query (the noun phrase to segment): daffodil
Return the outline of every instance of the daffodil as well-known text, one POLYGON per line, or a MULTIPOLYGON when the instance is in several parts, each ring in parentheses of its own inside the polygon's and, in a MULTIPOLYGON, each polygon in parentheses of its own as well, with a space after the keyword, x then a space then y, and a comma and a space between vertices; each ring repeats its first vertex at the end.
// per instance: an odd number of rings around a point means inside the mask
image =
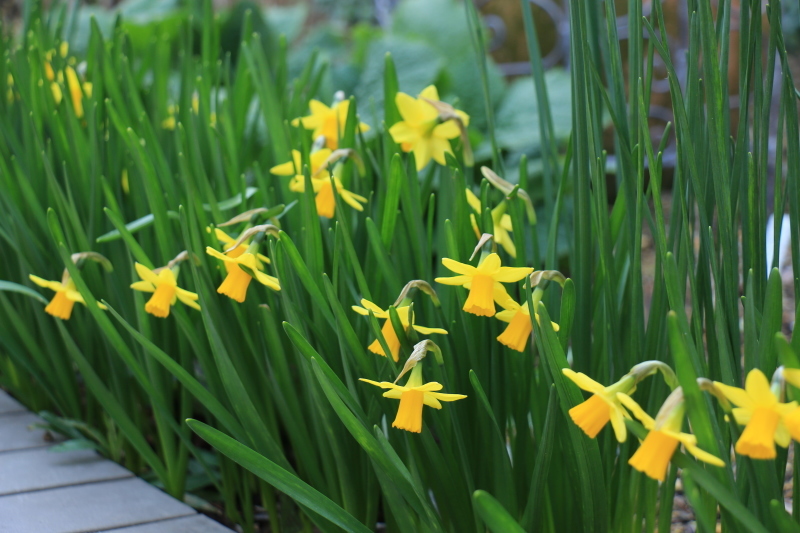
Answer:
POLYGON ((582 373, 577 373, 569 368, 563 368, 562 373, 579 387, 593 394, 587 400, 569 410, 570 417, 577 426, 590 438, 595 438, 610 420, 618 442, 624 442, 627 437, 627 432, 624 419, 629 417, 627 413, 622 407, 617 396, 617 392, 632 393, 636 387, 636 377, 629 373, 613 385, 606 387, 582 373))
MULTIPOLYGON (((372 302, 362 298, 360 303, 364 307, 358 306, 352 306, 353 310, 361 315, 368 316, 371 310, 376 318, 385 320, 381 331, 388 346, 391 352, 392 357, 395 362, 399 362, 400 343, 391 321, 390 315, 388 311, 382 309, 372 302)), ((405 305, 395 308, 404 329, 406 332, 411 326, 416 331, 424 335, 428 335, 436 333, 441 334, 448 334, 446 330, 439 328, 431 328, 420 326, 414 324, 414 317, 410 306, 405 305)), ((370 344, 368 348, 371 352, 385 357, 386 353, 377 339, 370 344)))
POLYGON ((71 66, 67 66, 65 69, 67 84, 74 110, 77 118, 82 118, 84 114, 83 102, 84 92, 87 98, 92 96, 92 84, 88 82, 81 84, 75 71, 71 66))
MULTIPOLYGON (((747 375, 744 389, 715 382, 716 386, 730 402, 737 406, 732 412, 737 423, 746 426, 735 446, 736 453, 756 459, 772 459, 776 457, 775 443, 782 447, 786 448, 792 439, 785 419, 797 408, 797 402, 783 403, 779 402, 776 392, 772 390, 769 382, 761 370, 753 369, 747 375)), ((779 390, 779 383, 775 386, 779 390)))
MULTIPOLYGON (((428 101, 439 101, 438 91, 435 86, 431 85, 423 90, 417 98, 401 92, 397 93, 395 100, 399 112, 403 120, 389 128, 389 132, 396 143, 400 144, 403 151, 414 153, 417 171, 423 169, 431 159, 442 165, 446 165, 445 154, 453 153, 449 140, 461 136, 461 131, 458 125, 452 120, 441 121, 439 112, 435 106, 428 101)), ((465 127, 469 124, 469 116, 462 111, 454 110, 465 127)))
MULTIPOLYGON (((219 228, 214 228, 215 237, 221 242, 224 250, 226 250, 232 246, 237 241, 235 239, 219 228)), ((248 242, 243 242, 233 249, 223 253, 230 258, 237 258, 247 251, 248 247, 248 242)), ((224 265, 228 273, 238 268, 236 264, 228 262, 224 262, 224 265)), ((256 254, 258 260, 268 264, 272 261, 261 253, 256 254)), ((208 231, 212 230, 209 226, 208 231)))
POLYGON ((229 269, 226 277, 217 290, 218 293, 226 295, 240 303, 245 301, 246 293, 250 283, 254 277, 257 281, 275 291, 280 291, 280 285, 278 279, 265 273, 261 270, 261 262, 253 252, 248 250, 235 257, 224 254, 208 246, 205 251, 210 255, 230 264, 233 268, 229 269))
MULTIPOLYGON (((320 136, 324 136, 326 148, 333 150, 339 147, 339 139, 343 136, 349 108, 349 100, 337 101, 330 107, 319 101, 312 99, 309 103, 310 115, 294 119, 291 123, 294 126, 301 126, 309 130, 313 130, 312 136, 316 139, 320 136)), ((371 129, 368 125, 358 122, 358 131, 365 132, 371 129)))
MULTIPOLYGON (((491 210, 491 214, 493 223, 493 235, 494 241, 501 245, 508 254, 512 257, 516 258, 516 248, 510 233, 513 229, 511 218, 506 212, 506 202, 501 202, 498 206, 491 210)), ((466 192, 467 201, 471 208, 480 215, 481 211, 481 203, 479 198, 467 187, 466 192)), ((472 225, 477 237, 480 238, 480 235, 475 214, 470 214, 472 225)))
MULTIPOLYGON (((39 286, 55 291, 54 297, 45 308, 46 313, 66 321, 70 318, 75 302, 81 303, 85 305, 85 301, 83 297, 77 289, 74 281, 69 276, 62 282, 54 281, 49 281, 34 275, 29 275, 29 279, 39 286)), ((102 309, 107 309, 106 306, 98 302, 98 306, 102 309)))
POLYGON ((154 293, 145 305, 145 311, 159 318, 165 318, 169 315, 171 306, 179 300, 186 305, 199 310, 198 295, 177 286, 176 272, 169 268, 162 268, 154 271, 139 263, 135 263, 135 268, 141 280, 132 284, 131 288, 138 291, 154 293))
POLYGON ((518 281, 533 272, 533 268, 519 267, 502 267, 500 257, 495 253, 490 253, 476 267, 443 257, 442 262, 444 266, 459 275, 451 277, 438 277, 434 281, 447 285, 469 286, 469 294, 464 306, 463 310, 469 313, 490 317, 495 315, 495 289, 502 289, 501 283, 509 283, 518 281))
POLYGON ((681 387, 674 390, 663 404, 654 421, 631 397, 621 391, 617 395, 619 401, 638 418, 649 432, 640 446, 628 462, 633 468, 658 481, 664 481, 669 463, 679 444, 683 445, 687 451, 703 462, 720 467, 724 467, 725 463, 717 457, 697 447, 697 440, 694 435, 681 432, 685 409, 681 387))
MULTIPOLYGON (((311 178, 312 187, 315 194, 315 203, 318 215, 328 218, 333 218, 335 211, 335 196, 333 190, 334 184, 337 192, 343 201, 358 211, 363 211, 362 203, 366 203, 367 199, 361 196, 346 190, 340 180, 341 166, 335 167, 333 173, 329 172, 324 166, 333 152, 329 148, 323 148, 310 154, 311 178)), ((289 184, 289 189, 294 192, 304 192, 306 183, 303 175, 296 172, 302 168, 302 155, 298 150, 292 150, 293 160, 271 168, 270 172, 277 175, 293 177, 289 184)))
MULTIPOLYGON (((528 304, 527 300, 522 306, 509 296, 503 300, 495 299, 504 309, 504 311, 498 312, 495 316, 498 320, 509 323, 505 330, 496 339, 501 343, 516 351, 523 352, 531 335, 532 329, 532 323, 528 304)), ((552 326, 555 331, 559 331, 559 325, 551 321, 552 326)), ((537 322, 539 321, 539 315, 535 314, 537 322)))
POLYGON ((400 400, 400 405, 395 419, 392 423, 392 427, 416 433, 420 433, 422 429, 422 418, 423 404, 438 410, 442 408, 441 401, 450 402, 466 398, 466 395, 438 393, 444 386, 437 382, 423 383, 421 365, 417 365, 413 369, 405 387, 388 382, 378 382, 362 378, 360 380, 388 390, 382 396, 400 400))

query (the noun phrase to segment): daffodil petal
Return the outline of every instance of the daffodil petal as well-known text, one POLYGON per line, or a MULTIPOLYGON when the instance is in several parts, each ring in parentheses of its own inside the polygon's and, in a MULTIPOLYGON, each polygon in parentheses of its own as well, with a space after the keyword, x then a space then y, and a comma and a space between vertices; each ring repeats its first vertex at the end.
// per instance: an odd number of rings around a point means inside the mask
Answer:
POLYGON ((424 335, 437 334, 448 334, 447 330, 440 328, 431 328, 422 326, 414 325, 413 328, 418 332, 424 335))
POLYGON ((139 281, 131 284, 130 288, 138 291, 145 292, 153 292, 156 290, 154 285, 148 281, 139 281))
POLYGON ((753 400, 745 390, 734 386, 730 386, 720 382, 714 382, 717 389, 720 390, 727 399, 737 406, 748 409, 752 409, 755 405, 753 400))
POLYGON ((626 441, 627 435, 627 431, 625 423, 624 418, 621 413, 618 409, 612 408, 610 412, 610 421, 617 440, 618 442, 622 443, 626 441))
MULTIPOLYGON (((494 253, 491 253, 478 265, 477 269, 480 274, 488 275, 493 277, 501 268, 501 260, 498 254, 494 253)), ((496 281, 501 281, 500 279, 496 279, 496 281)))
POLYGON ((494 275, 494 279, 499 282, 506 283, 519 281, 533 272, 534 268, 518 267, 500 267, 498 272, 494 275))
POLYGON ((747 393, 757 405, 766 404, 775 404, 777 400, 771 390, 769 381, 762 371, 754 368, 748 374, 746 378, 745 389, 747 393))
POLYGON ((575 372, 569 368, 563 368, 561 372, 581 389, 594 394, 603 394, 606 388, 601 384, 593 380, 584 374, 575 372))
POLYGON ((435 282, 445 285, 462 286, 472 281, 472 276, 460 275, 459 276, 447 277, 439 277, 435 278, 435 282))
POLYGON ((619 401, 638 419, 640 420, 646 429, 651 430, 655 427, 655 420, 647 414, 631 397, 626 394, 619 392, 616 396, 619 401))
POLYGON ((37 276, 33 275, 29 275, 29 279, 39 286, 58 292, 59 291, 64 290, 64 286, 59 282, 46 280, 37 276))
POLYGON ((442 264, 447 268, 453 272, 464 275, 470 276, 474 276, 477 272, 477 268, 467 264, 458 262, 452 259, 448 258, 442 258, 442 264))

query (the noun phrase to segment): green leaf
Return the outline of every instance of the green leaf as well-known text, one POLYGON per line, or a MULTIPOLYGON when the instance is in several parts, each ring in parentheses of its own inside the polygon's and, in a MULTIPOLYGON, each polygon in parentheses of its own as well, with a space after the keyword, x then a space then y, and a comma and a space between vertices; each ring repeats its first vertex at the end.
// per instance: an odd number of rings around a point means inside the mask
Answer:
POLYGON ((187 419, 187 423, 194 432, 226 456, 267 482, 299 503, 307 507, 347 531, 368 533, 372 531, 324 495, 292 474, 258 453, 217 430, 197 420, 187 419))
POLYGON ((20 293, 35 299, 44 304, 48 304, 48 300, 39 293, 32 289, 23 285, 8 281, 0 280, 0 291, 13 292, 20 293))
POLYGON ((478 513, 489 529, 494 533, 524 533, 524 530, 492 495, 482 490, 478 490, 473 493, 473 501, 478 513))

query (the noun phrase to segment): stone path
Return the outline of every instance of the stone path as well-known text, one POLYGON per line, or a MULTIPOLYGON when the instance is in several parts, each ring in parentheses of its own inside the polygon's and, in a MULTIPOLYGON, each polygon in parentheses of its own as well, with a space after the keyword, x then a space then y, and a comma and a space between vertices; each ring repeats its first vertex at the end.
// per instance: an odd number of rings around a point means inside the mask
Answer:
POLYGON ((49 452, 44 430, 28 428, 32 423, 43 422, 0 389, 0 533, 71 533, 94 532, 137 533, 232 533, 228 529, 135 476, 119 465, 103 458, 90 449, 64 452, 49 452))

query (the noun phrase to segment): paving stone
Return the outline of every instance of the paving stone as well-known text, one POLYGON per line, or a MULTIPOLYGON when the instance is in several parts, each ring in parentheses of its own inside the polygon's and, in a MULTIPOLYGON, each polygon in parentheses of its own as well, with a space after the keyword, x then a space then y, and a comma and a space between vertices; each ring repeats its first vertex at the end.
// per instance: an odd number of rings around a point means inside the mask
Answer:
POLYGON ((36 429, 30 430, 29 425, 36 423, 43 423, 43 420, 34 414, 27 412, 15 413, 0 415, 0 452, 23 449, 47 446, 54 443, 44 439, 45 431, 41 429, 36 429))
POLYGON ((5 392, 2 390, 0 390, 0 415, 10 413, 25 411, 26 409, 18 402, 5 392))
POLYGON ((11 451, 0 454, 0 496, 8 494, 53 488, 92 482, 132 477, 132 473, 114 462, 104 459, 92 450, 79 450, 64 452, 51 452, 45 447, 25 450, 11 451))
POLYGON ((130 527, 107 530, 101 533, 232 533, 232 530, 209 518, 203 515, 198 515, 156 522, 130 527))
POLYGON ((9 495, 0 497, 0 529, 4 533, 78 533, 118 528, 177 517, 193 515, 194 510, 138 478, 130 478, 113 481, 102 482, 9 495))

